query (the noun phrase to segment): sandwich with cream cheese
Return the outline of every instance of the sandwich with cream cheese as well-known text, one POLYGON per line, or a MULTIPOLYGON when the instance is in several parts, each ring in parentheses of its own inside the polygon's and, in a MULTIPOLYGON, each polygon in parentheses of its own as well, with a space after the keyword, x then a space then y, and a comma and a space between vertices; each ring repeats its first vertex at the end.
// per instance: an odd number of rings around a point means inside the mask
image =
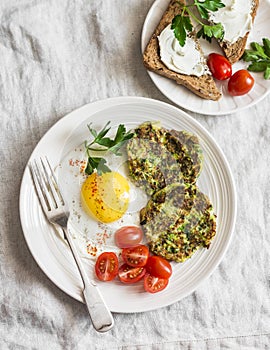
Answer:
POLYGON ((146 68, 159 74, 175 81, 179 84, 184 86, 197 95, 205 99, 218 100, 221 95, 208 68, 199 43, 194 34, 190 34, 187 38, 185 46, 181 47, 174 35, 173 31, 170 27, 173 19, 181 10, 179 6, 179 2, 185 3, 181 0, 171 0, 167 9, 163 15, 150 40, 143 54, 143 61, 146 68))
POLYGON ((244 52, 249 33, 252 28, 259 4, 259 0, 222 0, 224 7, 215 12, 209 12, 209 19, 212 24, 221 23, 223 27, 224 31, 224 35, 223 39, 218 41, 225 54, 228 59, 232 64, 238 61, 242 56, 244 52))
MULTIPOLYGON (((177 83, 184 86, 197 95, 203 98, 216 101, 222 96, 217 87, 213 78, 206 64, 205 58, 195 33, 189 33, 186 39, 185 45, 181 47, 174 35, 171 25, 175 16, 181 14, 181 8, 178 3, 185 5, 185 0, 171 0, 167 9, 163 15, 150 40, 144 51, 143 57, 143 61, 146 68, 158 74, 173 80, 177 83)), ((223 0, 224 7, 214 12, 209 12, 209 20, 211 24, 221 23, 224 30, 224 34, 223 38, 218 40, 220 46, 231 63, 237 62, 241 57, 245 49, 248 36, 253 24, 259 4, 259 0, 223 0)))

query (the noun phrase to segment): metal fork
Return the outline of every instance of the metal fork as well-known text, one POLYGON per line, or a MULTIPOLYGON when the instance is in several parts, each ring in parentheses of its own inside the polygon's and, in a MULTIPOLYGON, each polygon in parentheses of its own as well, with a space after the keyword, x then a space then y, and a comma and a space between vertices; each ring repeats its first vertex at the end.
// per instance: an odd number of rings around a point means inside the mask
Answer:
POLYGON ((111 329, 114 325, 114 321, 111 313, 106 305, 102 296, 95 282, 89 279, 81 260, 76 247, 68 230, 67 225, 69 217, 69 209, 60 191, 55 175, 47 158, 44 159, 40 158, 40 162, 35 160, 29 164, 32 177, 40 203, 45 215, 50 223, 61 228, 70 248, 82 279, 83 283, 83 294, 94 328, 99 332, 105 332, 111 329))

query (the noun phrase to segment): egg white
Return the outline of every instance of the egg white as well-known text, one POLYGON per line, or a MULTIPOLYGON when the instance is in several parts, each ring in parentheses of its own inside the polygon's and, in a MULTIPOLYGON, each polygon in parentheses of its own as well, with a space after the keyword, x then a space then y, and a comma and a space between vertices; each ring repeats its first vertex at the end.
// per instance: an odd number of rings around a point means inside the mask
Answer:
POLYGON ((57 174, 64 197, 68 204, 70 212, 70 216, 68 228, 82 257, 88 259, 95 259, 102 251, 111 251, 119 253, 119 248, 115 245, 114 238, 115 231, 121 227, 128 225, 139 225, 139 211, 147 202, 148 198, 144 191, 134 185, 130 179, 128 173, 126 155, 118 156, 111 154, 102 155, 106 160, 108 165, 112 171, 118 172, 126 178, 130 187, 129 196, 130 196, 128 209, 124 215, 118 220, 109 224, 102 223, 93 217, 89 216, 83 208, 81 201, 81 187, 87 176, 83 170, 85 166, 87 158, 83 144, 77 148, 71 151, 64 157, 59 165, 57 174))

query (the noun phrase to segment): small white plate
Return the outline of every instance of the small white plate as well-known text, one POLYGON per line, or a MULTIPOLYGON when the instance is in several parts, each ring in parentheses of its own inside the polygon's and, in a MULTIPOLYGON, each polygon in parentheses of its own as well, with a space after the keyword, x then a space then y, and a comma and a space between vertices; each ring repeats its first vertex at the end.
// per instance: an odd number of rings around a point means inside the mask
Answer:
MULTIPOLYGON (((184 87, 177 84, 171 80, 149 71, 149 75, 156 86, 166 97, 179 106, 191 111, 202 114, 211 115, 220 115, 234 113, 245 108, 248 108, 262 100, 270 92, 270 80, 265 80, 262 73, 251 73, 255 79, 255 83, 250 93, 242 96, 234 97, 230 96, 227 92, 227 81, 223 82, 216 81, 219 88, 223 95, 219 101, 206 100, 201 98, 194 94, 184 87)), ((254 41, 261 43, 264 37, 269 38, 269 29, 270 7, 269 0, 261 0, 255 20, 253 28, 249 36, 247 44, 247 48, 249 48, 249 43, 254 41)), ((154 31, 169 3, 169 0, 156 0, 150 9, 146 17, 142 31, 141 44, 142 53, 154 31)), ((222 53, 214 39, 211 45, 205 40, 199 39, 206 56, 212 52, 222 53)), ((233 73, 240 69, 247 69, 248 63, 241 60, 233 65, 233 73)))
MULTIPOLYGON (((125 285, 116 280, 112 282, 97 282, 106 301, 111 311, 124 313, 133 312, 141 312, 158 308, 174 303, 192 292, 205 279, 211 274, 224 255, 231 239, 234 227, 236 214, 236 195, 234 183, 230 169, 223 153, 209 133, 195 120, 179 109, 163 102, 140 97, 120 97, 95 102, 87 105, 69 114, 57 122, 43 137, 34 150, 29 161, 46 154, 54 166, 62 162, 64 155, 84 142, 87 125, 92 122, 97 129, 104 126, 110 120, 112 127, 117 127, 120 123, 126 125, 127 129, 133 128, 146 120, 153 121, 159 120, 164 127, 180 130, 184 129, 194 133, 199 137, 205 160, 202 172, 198 183, 201 190, 209 196, 213 203, 217 216, 217 233, 210 248, 201 250, 194 254, 192 258, 184 263, 173 264, 173 273, 168 286, 165 290, 154 295, 144 292, 142 283, 131 285, 125 285)), ((22 226, 26 241, 33 256, 41 268, 52 281, 65 292, 79 301, 83 301, 81 290, 82 284, 71 254, 66 244, 47 222, 40 207, 32 182, 28 166, 26 166, 22 181, 20 195, 20 214, 22 226)), ((94 276, 94 260, 85 262, 90 278, 94 276)), ((89 230, 95 231, 89 220, 89 230)))

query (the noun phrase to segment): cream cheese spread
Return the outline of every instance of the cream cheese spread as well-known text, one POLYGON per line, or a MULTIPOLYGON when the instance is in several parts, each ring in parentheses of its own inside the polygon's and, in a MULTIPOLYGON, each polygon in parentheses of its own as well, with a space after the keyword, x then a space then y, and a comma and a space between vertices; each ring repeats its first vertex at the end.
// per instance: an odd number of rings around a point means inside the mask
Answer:
POLYGON ((158 37, 160 50, 160 55, 161 61, 165 64, 167 68, 175 72, 187 75, 194 75, 199 77, 205 74, 209 74, 209 71, 202 55, 197 46, 196 42, 191 38, 187 36, 185 45, 181 47, 178 41, 175 37, 174 32, 171 28, 171 25, 168 25, 161 33, 158 37))
POLYGON ((218 11, 210 13, 209 19, 215 23, 222 23, 224 30, 224 40, 233 43, 237 41, 240 37, 244 37, 246 33, 250 31, 252 27, 252 18, 251 14, 253 6, 253 0, 222 0, 225 6, 225 7, 219 9, 218 11))

